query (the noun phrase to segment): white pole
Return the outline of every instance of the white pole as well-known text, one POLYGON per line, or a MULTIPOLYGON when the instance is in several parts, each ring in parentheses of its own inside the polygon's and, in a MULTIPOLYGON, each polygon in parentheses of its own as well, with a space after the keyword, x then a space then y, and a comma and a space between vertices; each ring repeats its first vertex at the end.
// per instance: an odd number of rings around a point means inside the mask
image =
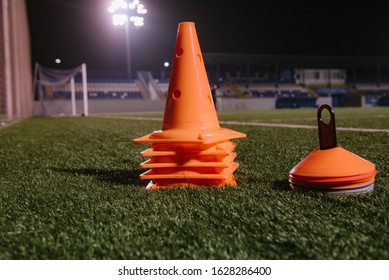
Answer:
POLYGON ((86 65, 84 62, 81 66, 82 72, 82 78, 83 94, 83 98, 84 112, 84 116, 88 116, 88 99, 87 82, 87 74, 86 65))
POLYGON ((125 25, 125 34, 126 46, 127 64, 127 72, 129 80, 131 81, 132 77, 131 62, 131 58, 130 33, 130 23, 128 20, 127 23, 125 25))
POLYGON ((4 57, 5 85, 6 106, 7 116, 8 119, 11 120, 13 116, 13 111, 12 88, 11 65, 11 56, 10 43, 9 20, 9 4, 8 0, 2 0, 3 22, 3 26, 4 48, 4 57))
POLYGON ((70 81, 71 91, 71 100, 72 112, 72 116, 76 116, 76 101, 75 88, 75 84, 74 77, 72 77, 70 81))

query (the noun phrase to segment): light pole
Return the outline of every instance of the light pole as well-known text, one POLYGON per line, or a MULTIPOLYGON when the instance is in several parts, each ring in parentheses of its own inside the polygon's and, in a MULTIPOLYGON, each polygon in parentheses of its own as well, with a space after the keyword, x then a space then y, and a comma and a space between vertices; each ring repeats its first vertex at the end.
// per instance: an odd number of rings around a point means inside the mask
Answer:
POLYGON ((144 19, 142 15, 146 14, 147 10, 144 6, 139 0, 113 0, 107 10, 112 14, 112 21, 115 26, 125 26, 126 51, 127 59, 127 73, 130 80, 132 77, 131 69, 130 38, 130 34, 129 30, 131 24, 137 28, 141 28, 144 24, 144 19))

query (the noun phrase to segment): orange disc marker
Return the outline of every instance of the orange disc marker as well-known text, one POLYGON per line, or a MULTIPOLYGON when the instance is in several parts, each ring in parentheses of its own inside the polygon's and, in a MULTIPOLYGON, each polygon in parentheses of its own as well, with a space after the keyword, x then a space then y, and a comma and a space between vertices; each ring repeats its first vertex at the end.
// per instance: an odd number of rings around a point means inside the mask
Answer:
POLYGON ((179 23, 175 49, 163 121, 162 129, 136 139, 133 143, 152 143, 151 147, 140 154, 144 157, 150 157, 150 159, 141 164, 141 168, 151 169, 140 175, 140 179, 152 179, 146 189, 155 189, 173 186, 221 186, 226 185, 237 186, 233 173, 240 166, 234 160, 237 154, 233 152, 235 145, 230 139, 247 137, 242 133, 220 127, 213 101, 194 22, 182 22, 179 23))
POLYGON ((292 188, 302 190, 306 189, 324 191, 334 193, 354 193, 365 192, 373 190, 374 184, 374 179, 377 172, 374 164, 338 146, 337 148, 335 122, 335 116, 332 108, 328 105, 323 105, 319 107, 317 114, 319 137, 320 146, 312 152, 292 169, 289 173, 289 181, 292 188), (322 119, 321 114, 324 109, 328 110, 331 116, 329 123, 325 123, 322 119))

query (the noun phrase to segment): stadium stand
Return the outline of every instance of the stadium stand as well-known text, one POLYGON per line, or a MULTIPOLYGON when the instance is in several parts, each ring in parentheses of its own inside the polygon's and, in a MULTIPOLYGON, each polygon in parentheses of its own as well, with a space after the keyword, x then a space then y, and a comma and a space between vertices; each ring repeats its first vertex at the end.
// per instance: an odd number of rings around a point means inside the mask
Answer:
POLYGON ((359 84, 355 84, 355 88, 360 92, 361 92, 363 96, 363 100, 362 102, 364 107, 381 106, 389 106, 389 84, 364 83, 357 83, 359 84))
MULTIPOLYGON (((274 108, 295 108, 318 107, 320 98, 326 98, 331 101, 332 106, 383 106, 388 104, 389 94, 389 84, 384 84, 378 85, 374 83, 363 83, 352 85, 347 83, 331 85, 329 84, 298 84, 292 74, 292 78, 279 83, 271 82, 265 82, 264 80, 252 78, 246 78, 232 79, 228 81, 211 81, 210 86, 218 86, 217 97, 229 99, 274 99, 274 108)), ((126 99, 133 100, 162 100, 166 99, 169 83, 169 79, 160 79, 154 78, 151 72, 144 71, 138 73, 138 79, 133 81, 93 79, 88 84, 88 95, 90 100, 122 100, 126 99)), ((51 99, 70 99, 70 86, 69 84, 55 86, 50 90, 46 90, 46 98, 51 99)), ((81 92, 82 88, 81 84, 76 82, 76 92, 81 92)))
POLYGON ((314 90, 319 96, 323 96, 342 95, 347 95, 351 93, 346 89, 348 88, 340 87, 315 87, 314 90))
POLYGON ((164 99, 165 98, 167 97, 167 96, 169 84, 169 81, 168 80, 162 81, 157 79, 156 81, 157 85, 162 93, 164 99))
MULTIPOLYGON (((389 106, 389 60, 380 59, 380 65, 373 59, 313 57, 266 56, 248 55, 214 54, 203 54, 211 89, 215 104, 218 110, 231 110, 317 107, 323 104, 329 104, 333 107, 356 106, 389 106)), ((138 71, 135 80, 129 80, 126 76, 119 73, 88 73, 88 96, 91 102, 92 112, 118 112, 163 110, 169 87, 169 75, 160 71, 138 71)), ((70 101, 70 85, 62 85, 44 89, 46 100, 61 101, 65 103, 55 103, 58 108, 70 101)), ((81 98, 81 83, 76 79, 76 85, 77 99, 81 98)), ((61 113, 66 114, 67 110, 62 109, 61 113)), ((45 108, 51 108, 48 102, 45 108)), ((36 104, 36 109, 43 106, 36 104)))
POLYGON ((316 98, 310 97, 302 97, 298 98, 290 97, 281 97, 276 100, 276 108, 312 108, 317 107, 316 100, 316 98))
MULTIPOLYGON (((130 83, 118 82, 117 83, 111 82, 112 83, 104 82, 92 82, 88 84, 88 97, 91 99, 142 99, 142 96, 138 87, 134 83, 130 83)), ((70 85, 68 84, 63 85, 53 86, 53 99, 70 99, 70 85)), ((76 93, 82 93, 82 85, 79 83, 75 83, 76 93)))

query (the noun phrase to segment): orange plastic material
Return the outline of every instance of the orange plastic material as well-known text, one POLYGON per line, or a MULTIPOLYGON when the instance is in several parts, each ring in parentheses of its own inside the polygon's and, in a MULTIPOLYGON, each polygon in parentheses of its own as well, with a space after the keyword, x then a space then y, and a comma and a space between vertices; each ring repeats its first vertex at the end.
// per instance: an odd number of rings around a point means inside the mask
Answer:
POLYGON ((242 133, 220 127, 210 89, 194 22, 181 22, 179 24, 167 99, 165 109, 162 130, 155 131, 142 137, 135 139, 133 143, 151 143, 152 147, 140 153, 142 157, 152 157, 141 164, 141 169, 151 169, 140 175, 141 179, 152 179, 146 189, 155 189, 173 186, 221 186, 226 185, 237 186, 233 173, 240 164, 233 162, 237 154, 233 152, 235 145, 230 139, 247 137, 242 133))
POLYGON ((320 146, 312 152, 292 169, 289 173, 289 181, 292 188, 297 189, 310 189, 338 193, 356 193, 360 192, 371 191, 374 186, 375 176, 377 172, 374 164, 340 147, 336 146, 335 118, 331 107, 327 105, 322 105, 318 111, 318 122, 320 146), (326 124, 321 118, 321 113, 324 108, 330 112, 331 118, 330 122, 326 124))
POLYGON ((340 147, 336 147, 331 149, 325 150, 316 149, 292 169, 291 172, 294 176, 302 178, 331 178, 332 181, 336 178, 337 181, 343 178, 365 175, 371 176, 370 174, 375 173, 375 165, 368 161, 340 147))

